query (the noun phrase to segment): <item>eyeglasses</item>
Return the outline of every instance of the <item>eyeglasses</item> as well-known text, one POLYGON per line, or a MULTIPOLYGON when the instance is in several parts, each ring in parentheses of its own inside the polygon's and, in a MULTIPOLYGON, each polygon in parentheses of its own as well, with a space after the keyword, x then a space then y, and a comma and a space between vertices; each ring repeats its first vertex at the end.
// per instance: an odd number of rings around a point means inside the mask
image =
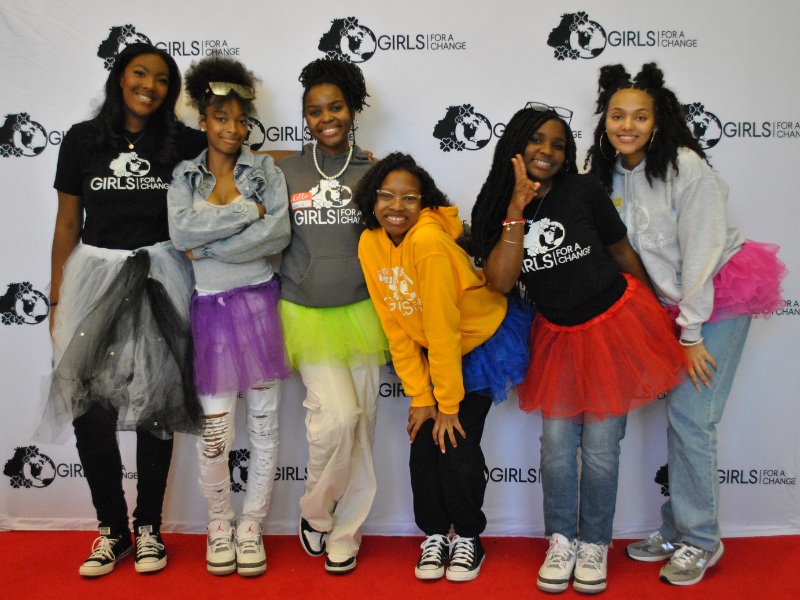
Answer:
POLYGON ((423 196, 416 194, 405 194, 401 196, 398 196, 386 190, 376 190, 377 201, 388 205, 393 203, 398 199, 407 206, 412 206, 420 202, 423 196))
POLYGON ((209 88, 207 88, 206 93, 211 92, 215 95, 220 96, 228 96, 233 90, 240 98, 249 100, 254 98, 254 89, 240 84, 225 82, 209 82, 208 84, 209 88))
POLYGON ((525 105, 525 109, 530 108, 536 111, 543 112, 549 110, 555 112, 558 116, 562 118, 569 124, 573 115, 573 111, 564 107, 552 106, 544 103, 536 102, 529 102, 525 105))

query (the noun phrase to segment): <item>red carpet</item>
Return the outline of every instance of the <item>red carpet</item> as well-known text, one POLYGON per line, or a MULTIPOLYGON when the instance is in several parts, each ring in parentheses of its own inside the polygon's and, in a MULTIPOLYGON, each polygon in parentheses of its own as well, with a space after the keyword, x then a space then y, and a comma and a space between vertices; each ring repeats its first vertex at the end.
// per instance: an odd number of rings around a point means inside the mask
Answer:
MULTIPOLYGON (((418 581, 412 574, 421 537, 366 537, 363 543, 356 571, 346 576, 331 576, 323 571, 323 559, 306 556, 295 536, 267 536, 268 571, 264 576, 248 579, 237 576, 217 577, 207 574, 204 564, 205 538, 199 535, 165 534, 170 562, 165 570, 155 575, 136 574, 132 558, 124 558, 112 573, 94 580, 81 578, 77 572, 79 563, 88 555, 95 533, 83 531, 61 532, 0 532, 0 567, 2 598, 24 599, 167 598, 301 598, 305 600, 375 598, 382 600, 451 597, 458 600, 503 598, 556 597, 536 590, 535 576, 546 549, 546 540, 523 538, 484 538, 487 557, 479 577, 471 582, 456 584, 444 580, 428 583, 418 581)), ((800 598, 800 579, 796 570, 800 553, 800 536, 725 539, 726 553, 718 565, 708 571, 703 581, 692 587, 674 587, 659 582, 657 575, 661 563, 638 563, 624 556, 625 539, 617 542, 610 553, 608 590, 600 596, 606 599, 679 599, 800 598)), ((558 598, 587 598, 569 589, 558 598)))

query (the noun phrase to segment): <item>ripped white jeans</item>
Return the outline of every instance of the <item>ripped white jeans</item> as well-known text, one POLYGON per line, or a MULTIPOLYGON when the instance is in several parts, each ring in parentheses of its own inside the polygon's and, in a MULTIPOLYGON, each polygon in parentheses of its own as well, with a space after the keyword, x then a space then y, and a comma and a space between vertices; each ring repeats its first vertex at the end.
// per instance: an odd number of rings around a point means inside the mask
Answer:
POLYGON ((203 432, 198 441, 199 459, 199 481, 202 493, 207 502, 209 521, 219 519, 233 521, 234 515, 230 502, 231 484, 229 465, 229 454, 234 436, 235 410, 238 398, 242 397, 245 401, 247 412, 246 426, 248 431, 250 455, 242 517, 262 523, 268 509, 273 486, 279 440, 278 429, 278 405, 282 384, 281 380, 269 380, 255 385, 245 392, 210 396, 199 395, 205 416, 203 432))

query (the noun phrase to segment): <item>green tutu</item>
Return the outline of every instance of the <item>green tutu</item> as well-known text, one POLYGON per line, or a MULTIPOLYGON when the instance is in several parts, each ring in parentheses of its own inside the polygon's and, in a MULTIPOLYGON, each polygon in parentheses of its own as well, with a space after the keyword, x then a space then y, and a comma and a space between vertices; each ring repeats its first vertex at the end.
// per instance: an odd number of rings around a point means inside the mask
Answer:
POLYGON ((366 300, 341 307, 312 308, 281 300, 279 304, 279 311, 283 325, 286 348, 292 367, 296 369, 304 365, 332 364, 350 367, 364 365, 384 365, 387 361, 388 343, 371 300, 366 300))

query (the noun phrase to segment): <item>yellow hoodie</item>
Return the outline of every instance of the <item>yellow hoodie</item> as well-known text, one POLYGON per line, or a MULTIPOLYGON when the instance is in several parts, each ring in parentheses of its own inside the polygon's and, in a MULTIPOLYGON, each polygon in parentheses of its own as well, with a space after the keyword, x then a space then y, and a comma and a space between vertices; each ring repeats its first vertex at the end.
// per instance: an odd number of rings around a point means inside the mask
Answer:
POLYGON ((493 335, 506 315, 506 299, 504 295, 487 287, 486 279, 482 271, 474 269, 467 254, 455 242, 463 230, 456 206, 421 210, 419 220, 407 233, 401 244, 395 247, 383 228, 364 231, 360 238, 358 254, 370 294, 389 342, 395 369, 414 407, 438 405, 439 411, 449 414, 457 413, 459 403, 464 398, 461 358, 493 335), (428 349, 427 359, 422 349, 428 349))

